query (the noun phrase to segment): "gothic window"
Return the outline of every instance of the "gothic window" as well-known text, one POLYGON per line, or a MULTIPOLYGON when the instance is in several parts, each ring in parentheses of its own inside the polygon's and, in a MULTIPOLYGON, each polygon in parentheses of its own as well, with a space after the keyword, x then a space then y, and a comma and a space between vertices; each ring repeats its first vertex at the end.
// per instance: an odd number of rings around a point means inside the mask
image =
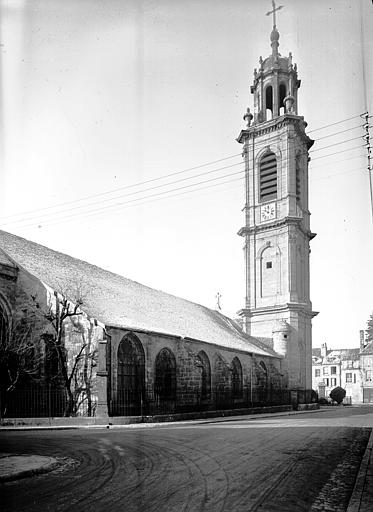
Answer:
POLYGON ((211 370, 210 363, 208 357, 204 351, 200 351, 198 354, 198 359, 200 363, 201 369, 201 399, 206 399, 210 398, 211 392, 211 370))
POLYGON ((167 348, 163 348, 157 355, 155 363, 155 393, 158 398, 162 400, 171 400, 176 398, 176 361, 173 353, 167 348))
POLYGON ((122 339, 118 349, 118 390, 127 390, 127 392, 133 394, 134 399, 140 396, 145 386, 145 357, 143 348, 141 343, 135 335, 128 335, 122 339))
POLYGON ((271 85, 270 85, 266 87, 265 92, 265 104, 266 120, 271 120, 273 117, 273 90, 271 85))
POLYGON ((242 367, 240 361, 237 357, 235 357, 232 362, 231 368, 232 370, 232 394, 233 398, 242 398, 243 393, 242 376, 242 367))
POLYGON ((0 344, 2 344, 6 342, 8 335, 8 324, 7 320, 6 315, 3 309, 0 304, 0 344))
POLYGON ((278 106, 279 104, 279 114, 282 115, 285 113, 284 98, 285 100, 286 94, 286 85, 283 83, 281 83, 279 87, 279 100, 278 106))
POLYGON ((277 162, 275 154, 272 152, 267 152, 262 158, 260 162, 260 172, 259 170, 260 180, 259 186, 260 194, 260 201, 262 202, 272 200, 277 198, 277 162))

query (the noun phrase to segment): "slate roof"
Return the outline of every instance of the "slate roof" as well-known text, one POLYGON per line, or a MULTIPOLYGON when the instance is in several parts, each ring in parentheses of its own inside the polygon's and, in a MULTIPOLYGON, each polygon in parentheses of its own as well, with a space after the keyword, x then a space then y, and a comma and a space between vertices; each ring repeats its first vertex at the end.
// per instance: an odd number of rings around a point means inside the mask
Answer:
POLYGON ((369 343, 368 344, 361 352, 361 355, 372 355, 373 353, 373 341, 369 343))
POLYGON ((148 331, 195 339, 219 346, 269 356, 281 357, 258 340, 245 334, 237 323, 218 312, 200 305, 146 286, 88 263, 6 232, 0 230, 0 246, 18 265, 55 290, 76 290, 78 282, 86 292, 83 308, 87 314, 108 326, 128 329, 148 331))
MULTIPOLYGON (((331 359, 336 358, 342 360, 359 360, 360 348, 354 348, 352 349, 331 349, 327 350, 326 358, 331 359)), ((312 356, 317 358, 321 358, 321 348, 312 348, 312 356)))

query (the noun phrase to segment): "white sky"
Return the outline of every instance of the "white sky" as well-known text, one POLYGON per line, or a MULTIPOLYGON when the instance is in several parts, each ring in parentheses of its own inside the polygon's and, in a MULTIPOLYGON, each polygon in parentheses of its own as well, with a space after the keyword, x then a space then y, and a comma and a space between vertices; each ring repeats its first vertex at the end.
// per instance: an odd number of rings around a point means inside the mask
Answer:
MULTIPOLYGON (((270 55, 271 18, 264 15, 272 6, 266 0, 1 0, 1 57, 0 122, 1 136, 0 228, 98 265, 148 285, 214 308, 216 291, 221 292, 223 312, 232 316, 244 305, 244 281, 243 240, 235 234, 243 224, 244 185, 242 180, 179 195, 192 188, 158 196, 153 194, 241 171, 242 164, 135 196, 134 192, 241 162, 240 156, 174 177, 76 203, 69 203, 91 195, 100 194, 240 153, 241 147, 235 140, 243 126, 242 115, 251 102, 250 85, 259 57, 270 55), (110 210, 108 198, 119 197, 113 204, 127 203, 110 210), (134 199, 150 195, 157 201, 143 200, 139 206, 134 199), (88 203, 96 215, 82 215, 88 203), (50 209, 11 217, 10 216, 43 208, 50 209)), ((368 109, 373 115, 372 94, 373 72, 373 8, 370 0, 284 0, 276 22, 280 33, 280 54, 292 52, 302 83, 299 93, 299 113, 307 119, 310 138, 316 139, 310 167, 310 189, 311 229, 318 234, 311 244, 311 297, 314 309, 321 312, 313 321, 313 346, 326 342, 332 347, 358 347, 359 335, 373 308, 373 235, 365 152, 362 139, 344 142, 364 135, 358 115, 368 109), (320 131, 318 127, 356 117, 320 131)), ((219 181, 239 179, 240 173, 219 181)), ((217 180, 196 187, 215 185, 217 180)))

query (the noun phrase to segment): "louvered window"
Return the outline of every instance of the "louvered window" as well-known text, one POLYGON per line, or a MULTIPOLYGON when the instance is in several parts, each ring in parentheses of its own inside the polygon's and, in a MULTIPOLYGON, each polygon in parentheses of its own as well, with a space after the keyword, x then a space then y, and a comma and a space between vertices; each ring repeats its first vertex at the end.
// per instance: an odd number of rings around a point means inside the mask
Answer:
POLYGON ((266 154, 262 159, 260 163, 260 201, 266 201, 278 198, 277 197, 277 163, 275 154, 271 152, 266 154))

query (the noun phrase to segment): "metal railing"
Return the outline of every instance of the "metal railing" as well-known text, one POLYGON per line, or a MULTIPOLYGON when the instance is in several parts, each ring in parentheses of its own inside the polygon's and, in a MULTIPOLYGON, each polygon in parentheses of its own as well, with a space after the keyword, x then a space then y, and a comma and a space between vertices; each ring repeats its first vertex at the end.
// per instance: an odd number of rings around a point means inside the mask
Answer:
POLYGON ((163 397, 154 393, 146 394, 143 390, 121 389, 123 390, 112 389, 108 403, 110 416, 145 416, 164 415, 177 413, 194 412, 198 412, 210 410, 222 410, 248 408, 276 405, 288 405, 292 402, 289 390, 266 390, 258 389, 254 390, 244 389, 241 394, 234 396, 230 390, 222 390, 214 389, 208 397, 203 397, 198 393, 180 393, 173 397, 163 397))
POLYGON ((97 404, 97 395, 87 396, 84 392, 74 396, 73 403, 69 403, 67 394, 63 388, 54 388, 50 386, 45 387, 38 387, 21 389, 17 389, 7 392, 4 390, 0 390, 0 418, 29 418, 52 417, 75 416, 95 416, 97 404))

